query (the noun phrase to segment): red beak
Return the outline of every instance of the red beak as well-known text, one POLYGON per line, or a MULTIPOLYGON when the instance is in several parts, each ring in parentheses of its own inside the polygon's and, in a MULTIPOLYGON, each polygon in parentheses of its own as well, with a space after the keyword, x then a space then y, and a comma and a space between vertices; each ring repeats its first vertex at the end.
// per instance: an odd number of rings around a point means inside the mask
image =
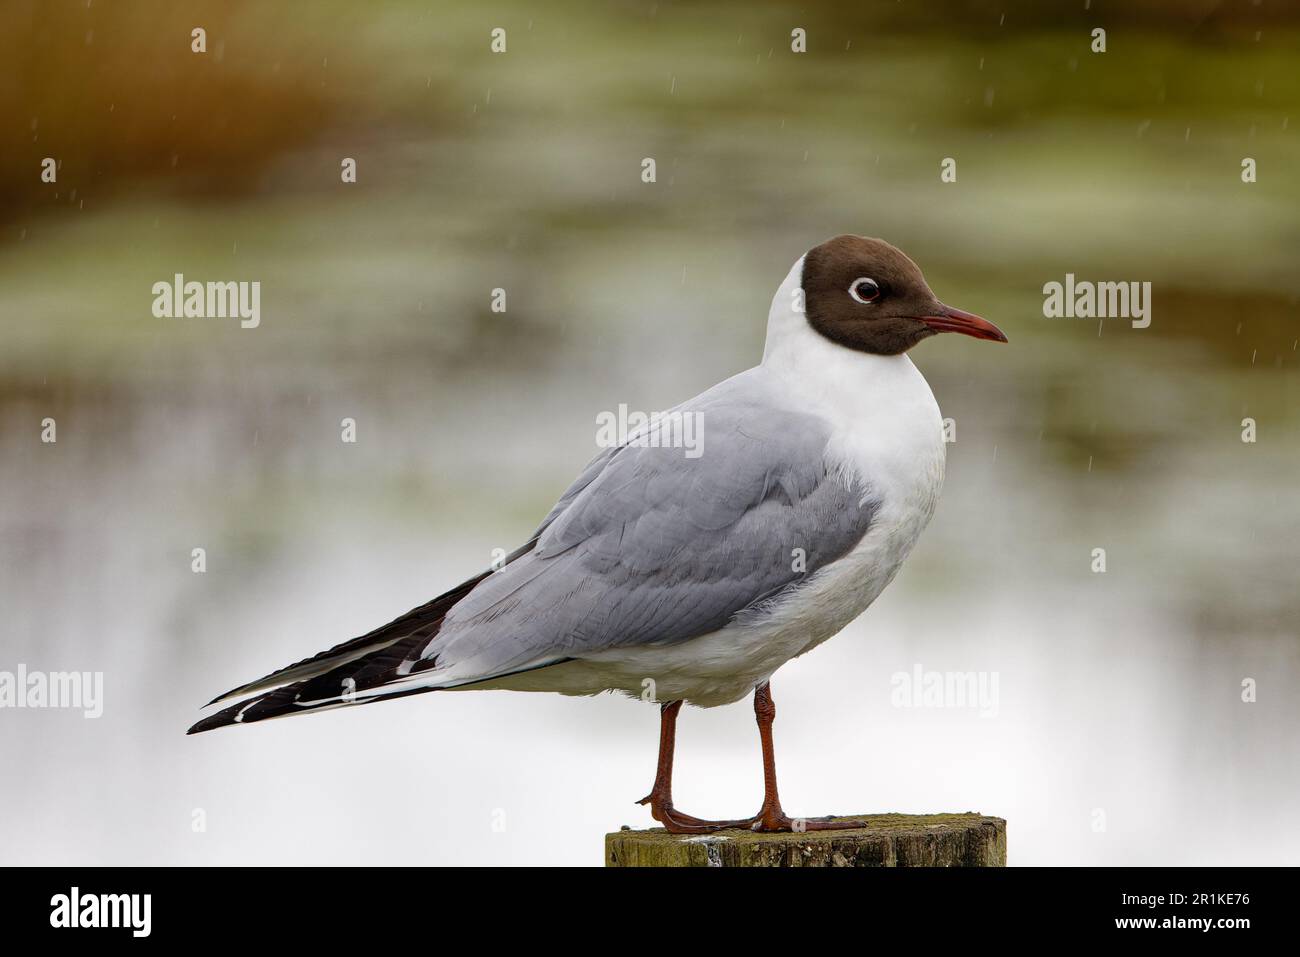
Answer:
POLYGON ((977 338, 1007 343, 1007 337, 994 325, 981 317, 951 307, 943 306, 939 315, 918 317, 921 322, 940 332, 957 332, 977 338))

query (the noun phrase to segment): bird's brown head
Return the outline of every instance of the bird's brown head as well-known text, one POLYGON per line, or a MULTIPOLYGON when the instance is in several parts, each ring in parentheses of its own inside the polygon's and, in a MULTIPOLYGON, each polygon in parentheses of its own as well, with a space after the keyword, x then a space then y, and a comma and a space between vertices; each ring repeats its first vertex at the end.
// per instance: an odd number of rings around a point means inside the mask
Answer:
POLYGON ((884 355, 899 355, 924 339, 941 332, 957 332, 983 339, 1006 342, 1006 336, 994 325, 977 316, 942 304, 930 289, 917 265, 902 251, 882 240, 842 234, 807 252, 801 276, 806 318, 815 331, 828 339, 858 351, 884 355))

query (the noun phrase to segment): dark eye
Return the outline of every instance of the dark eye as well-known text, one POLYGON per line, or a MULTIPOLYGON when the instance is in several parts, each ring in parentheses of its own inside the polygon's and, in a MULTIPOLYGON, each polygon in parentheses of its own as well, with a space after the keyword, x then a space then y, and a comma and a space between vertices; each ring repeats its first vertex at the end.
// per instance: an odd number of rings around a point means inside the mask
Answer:
POLYGON ((850 296, 859 303, 870 304, 880 297, 880 289, 877 283, 872 278, 857 278, 849 288, 850 296))

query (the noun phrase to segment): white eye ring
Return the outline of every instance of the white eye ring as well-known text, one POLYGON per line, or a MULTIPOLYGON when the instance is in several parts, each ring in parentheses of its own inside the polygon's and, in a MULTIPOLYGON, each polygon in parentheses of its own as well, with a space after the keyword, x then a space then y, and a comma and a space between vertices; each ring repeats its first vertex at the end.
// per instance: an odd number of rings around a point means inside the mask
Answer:
POLYGON ((860 304, 871 304, 879 298, 880 294, 879 286, 873 278, 861 277, 854 280, 848 290, 851 297, 860 304))

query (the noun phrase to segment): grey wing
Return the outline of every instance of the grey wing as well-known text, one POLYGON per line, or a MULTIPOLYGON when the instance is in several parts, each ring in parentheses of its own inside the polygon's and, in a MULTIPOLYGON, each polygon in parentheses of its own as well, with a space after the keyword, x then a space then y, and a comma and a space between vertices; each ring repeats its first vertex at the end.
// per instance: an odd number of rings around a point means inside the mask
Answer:
POLYGON ((846 553, 866 534, 879 503, 827 460, 828 431, 820 419, 771 400, 748 372, 726 382, 678 411, 699 415, 703 439, 700 455, 691 458, 682 448, 625 445, 597 456, 545 520, 535 548, 487 578, 450 610, 438 635, 419 652, 420 669, 444 686, 497 676, 621 646, 678 643, 714 631, 745 610, 773 598, 846 553))

